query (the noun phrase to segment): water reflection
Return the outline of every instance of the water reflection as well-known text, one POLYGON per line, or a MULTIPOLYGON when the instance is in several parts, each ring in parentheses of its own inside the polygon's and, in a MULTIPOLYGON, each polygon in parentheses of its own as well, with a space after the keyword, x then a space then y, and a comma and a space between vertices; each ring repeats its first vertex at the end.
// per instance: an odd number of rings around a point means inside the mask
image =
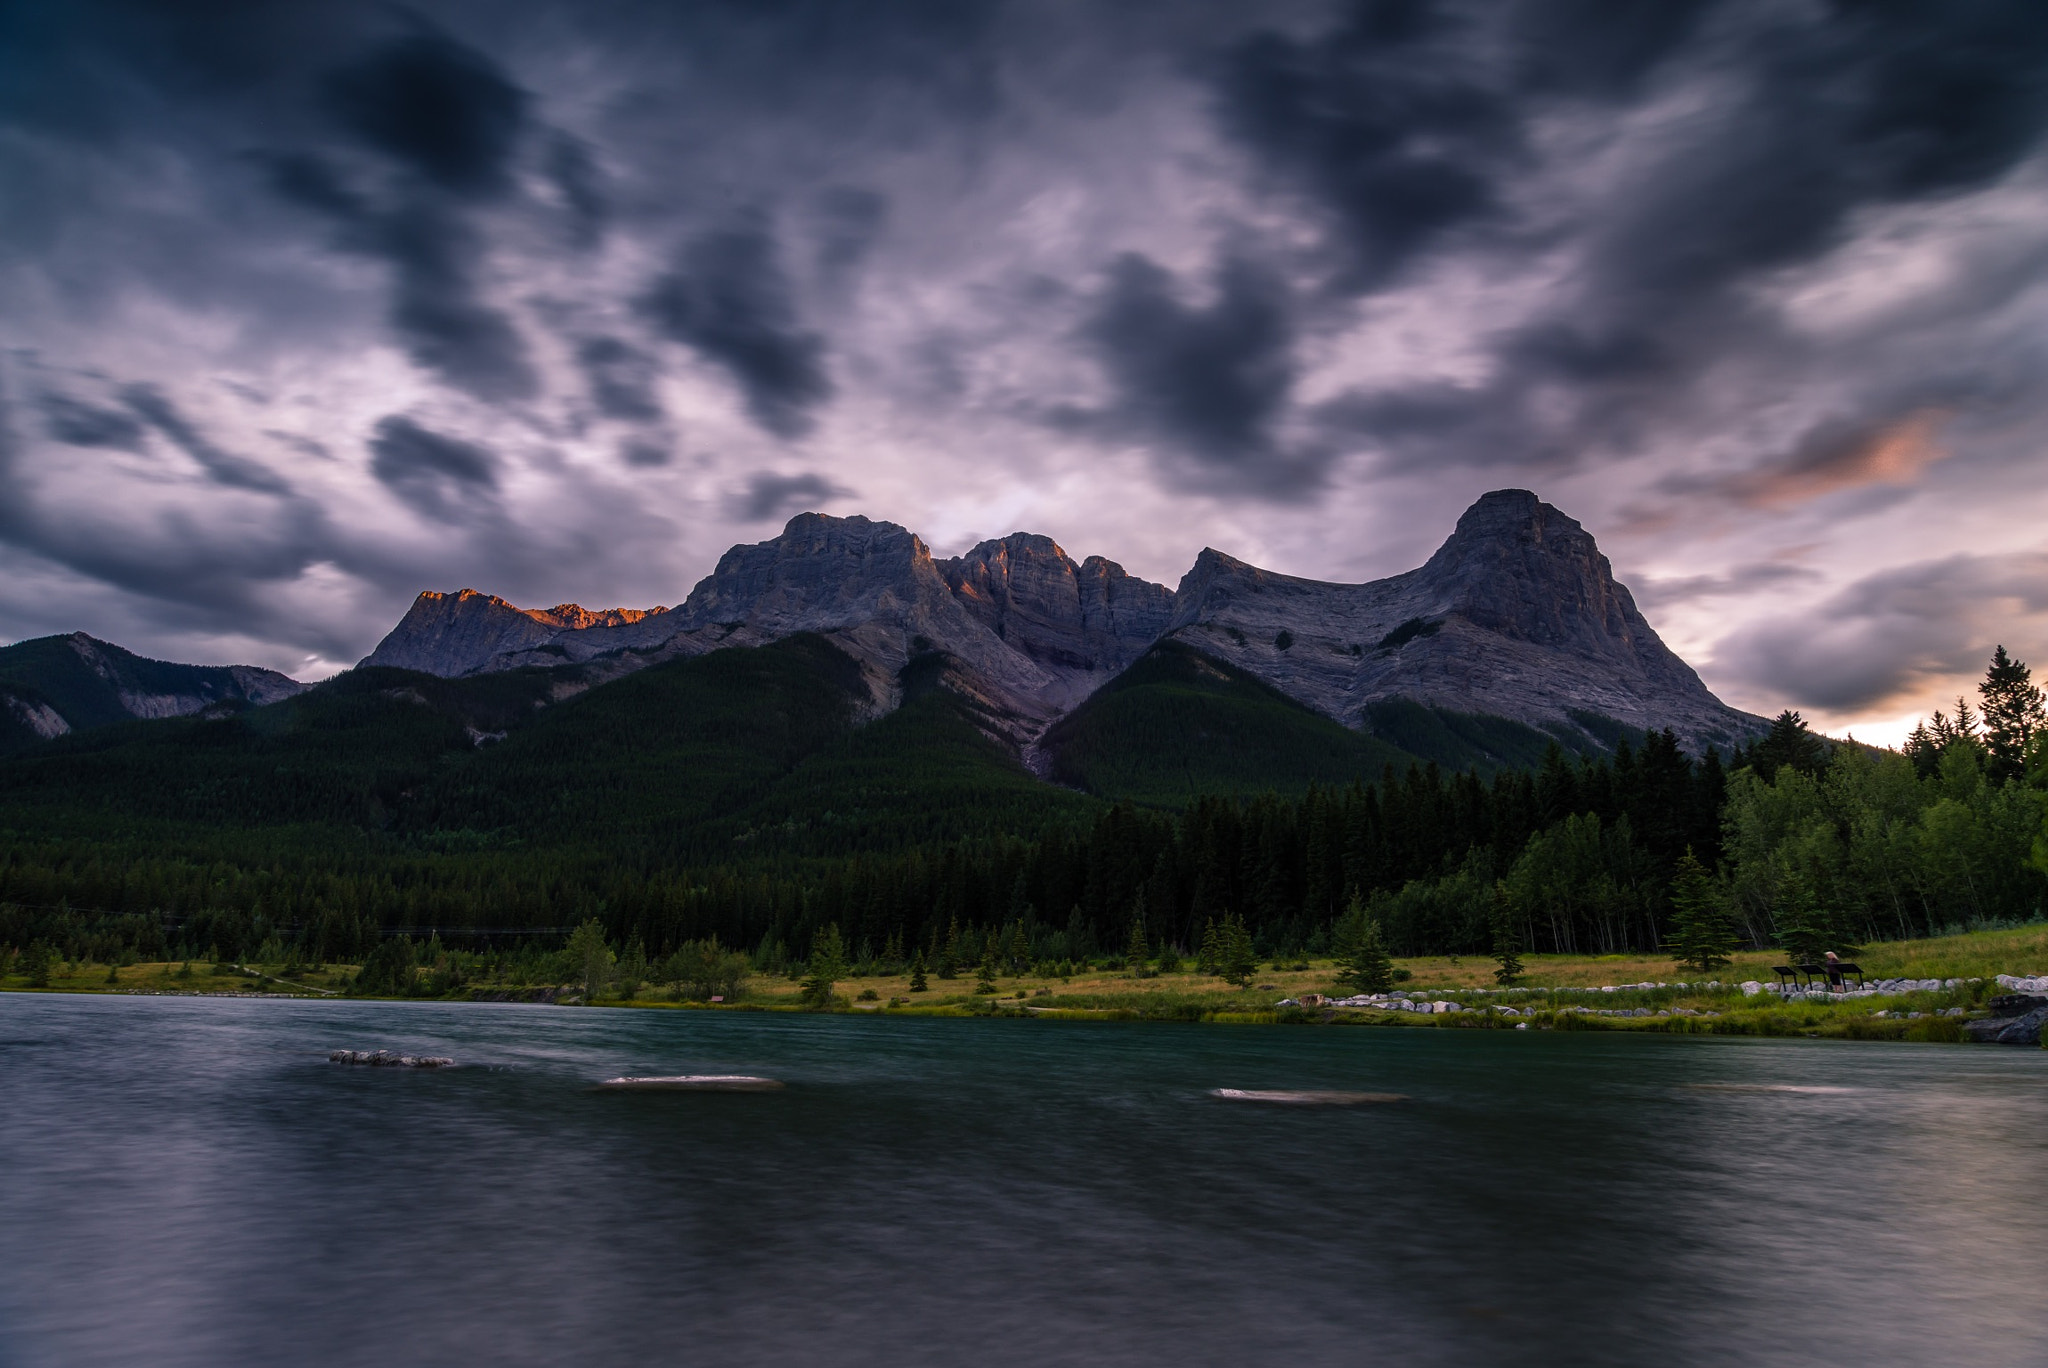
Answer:
POLYGON ((1791 1363, 1817 1354, 1870 1364, 1943 1362, 1963 1343, 1980 1362, 2048 1362, 2032 1266, 2047 1229, 2041 1052, 1556 1034, 1181 1027, 614 1012, 522 1007, 11 997, 0 1000, 8 1089, 0 1146, 0 1354, 19 1364, 779 1363, 1219 1364, 1278 1355, 1316 1364, 1403 1355, 1512 1364, 1791 1363), (600 1091, 606 1078, 684 1075, 769 1076, 781 1092, 600 1091), (1403 1095, 1394 1106, 1223 1105, 1214 1091, 1403 1095), (337 1047, 454 1057, 452 1070, 354 1069, 325 1062, 337 1047))

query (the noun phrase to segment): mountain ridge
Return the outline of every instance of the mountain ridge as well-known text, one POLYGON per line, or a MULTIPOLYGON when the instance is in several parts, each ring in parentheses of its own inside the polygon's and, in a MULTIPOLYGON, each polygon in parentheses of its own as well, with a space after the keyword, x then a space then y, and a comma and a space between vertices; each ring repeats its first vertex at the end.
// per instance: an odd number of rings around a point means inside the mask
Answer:
POLYGON ((34 639, 0 647, 0 751, 120 721, 188 716, 221 706, 262 705, 294 696, 309 687, 274 671, 246 665, 202 666, 152 660, 81 632, 34 639))
POLYGON ((1524 489, 1483 494, 1424 565, 1383 579, 1348 585, 1279 574, 1206 547, 1174 591, 1134 576, 1100 555, 1077 562, 1049 537, 1021 532, 982 542, 961 556, 938 560, 912 531, 885 521, 802 512, 775 539, 732 547, 676 609, 618 610, 585 625, 570 609, 522 610, 492 596, 424 594, 364 664, 406 664, 448 676, 576 661, 618 673, 728 645, 760 645, 804 630, 821 633, 864 664, 876 714, 901 704, 900 673, 916 655, 935 650, 955 659, 952 686, 977 698, 992 727, 1029 757, 1048 728, 1162 641, 1173 640, 1229 663, 1351 729, 1371 731, 1373 706, 1397 698, 1448 711, 1502 717, 1579 741, 1603 742, 1574 715, 1595 713, 1634 731, 1672 730, 1689 750, 1735 746, 1767 723, 1722 703, 1656 634, 1583 525, 1524 489))

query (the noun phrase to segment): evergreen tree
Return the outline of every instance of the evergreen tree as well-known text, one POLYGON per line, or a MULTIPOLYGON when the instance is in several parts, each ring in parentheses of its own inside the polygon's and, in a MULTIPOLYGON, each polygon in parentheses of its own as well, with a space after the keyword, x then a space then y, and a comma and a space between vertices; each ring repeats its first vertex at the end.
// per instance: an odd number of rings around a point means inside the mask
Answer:
POLYGON ((2048 725, 2042 690, 2032 683, 2029 669, 2024 663, 2010 658, 2001 643, 1996 649, 1979 692, 1983 702, 1984 745, 1988 753, 1988 776, 1995 782, 2023 777, 2032 739, 2048 725))
POLYGON ((1522 975, 1524 967, 1520 956, 1522 929, 1514 912, 1514 907, 1504 883, 1496 879, 1494 884, 1489 918, 1493 957, 1498 966, 1494 974, 1497 984, 1503 988, 1512 987, 1522 975))
POLYGON ((1778 944, 1797 963, 1816 963, 1830 946, 1828 921, 1820 906, 1810 880, 1803 871, 1788 868, 1781 879, 1774 916, 1774 934, 1778 944))
POLYGON ((1358 993, 1382 993, 1390 988, 1394 980, 1394 969, 1385 945, 1379 922, 1368 914, 1354 893, 1346 920, 1352 924, 1347 936, 1345 950, 1339 962, 1338 982, 1358 993))
POLYGON ((1227 982, 1241 988, 1249 986, 1257 972, 1258 965, 1252 937, 1237 914, 1228 914, 1218 928, 1218 974, 1227 982))
POLYGON ((1728 966, 1738 941, 1734 917, 1706 869, 1688 848, 1675 867, 1670 895, 1672 910, 1672 934, 1669 947, 1676 962, 1705 974, 1728 966))
POLYGON ((1157 972, 1162 975, 1179 973, 1182 968, 1182 961, 1177 947, 1169 940, 1161 943, 1156 966, 1157 972))
POLYGON ((50 986, 52 969, 55 956, 51 946, 46 941, 36 940, 30 944, 20 957, 18 970, 27 976, 28 986, 35 988, 46 988, 50 986))
POLYGON ((957 977, 962 955, 961 931, 957 915, 950 923, 946 939, 939 957, 938 977, 943 980, 951 980, 957 977))
POLYGON ((1826 764, 1829 757, 1829 747, 1825 739, 1813 733, 1798 711, 1787 709, 1774 719, 1767 735, 1749 750, 1748 763, 1767 781, 1774 779, 1779 768, 1789 767, 1809 775, 1817 774, 1826 764))
POLYGON ((846 976, 848 971, 844 941, 837 923, 832 923, 814 934, 805 976, 802 982, 802 1000, 813 1007, 829 1007, 836 982, 846 976))
POLYGON ((1205 975, 1215 975, 1220 972, 1221 954, 1221 932, 1212 917, 1206 921, 1197 954, 1197 971, 1205 975))
POLYGON ((914 993, 928 991, 929 986, 926 976, 926 970, 923 952, 919 950, 913 954, 909 968, 909 991, 914 993))
MULTIPOLYGON (((1143 977, 1150 955, 1150 948, 1146 935, 1143 921, 1141 917, 1132 921, 1131 932, 1125 951, 1125 966, 1128 972, 1143 977)), ((1141 891, 1138 905, 1142 912, 1143 896, 1141 891)))
POLYGON ((997 974, 996 953, 993 946, 993 938, 978 964, 976 993, 994 993, 997 988, 996 980, 997 974))

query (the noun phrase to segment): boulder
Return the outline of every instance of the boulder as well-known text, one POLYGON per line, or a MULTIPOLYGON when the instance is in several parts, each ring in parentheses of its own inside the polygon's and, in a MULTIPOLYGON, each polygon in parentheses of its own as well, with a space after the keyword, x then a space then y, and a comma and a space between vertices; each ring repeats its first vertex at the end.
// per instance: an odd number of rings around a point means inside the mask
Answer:
POLYGON ((2042 1006, 2015 1017, 1997 1017, 1966 1022, 1963 1028, 1972 1039, 1978 1042, 2036 1046, 2041 1044, 2043 1025, 2048 1022, 2048 1006, 2042 1006))

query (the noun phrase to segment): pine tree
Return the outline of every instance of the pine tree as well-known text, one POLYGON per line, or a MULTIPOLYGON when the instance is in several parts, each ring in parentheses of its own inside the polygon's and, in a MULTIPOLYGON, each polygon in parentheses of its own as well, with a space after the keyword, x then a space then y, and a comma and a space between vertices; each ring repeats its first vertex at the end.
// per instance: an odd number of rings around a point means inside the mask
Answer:
POLYGON ((1228 914, 1218 929, 1218 974, 1228 982, 1240 988, 1249 986, 1257 972, 1258 965, 1253 941, 1242 921, 1236 914, 1228 914))
POLYGON ((1503 988, 1512 987, 1522 975, 1524 968, 1520 955, 1522 932, 1505 884, 1497 879, 1494 885, 1489 919, 1493 956, 1498 966, 1494 975, 1497 984, 1503 988))
POLYGON ((832 923, 814 934, 805 977, 802 982, 802 1000, 813 1007, 825 1007, 831 1003, 833 989, 837 981, 845 977, 848 971, 844 943, 838 924, 832 923))
POLYGON ((1676 962, 1705 974, 1727 966, 1738 943, 1733 916, 1707 870, 1688 847, 1674 869, 1670 898, 1672 909, 1672 934, 1669 947, 1676 962))
POLYGON ((991 937, 989 947, 984 953, 979 963, 977 975, 976 993, 995 993, 997 986, 996 982, 997 970, 993 937, 991 937))
POLYGON ((962 955, 961 932, 957 916, 951 921, 945 942, 939 957, 938 977, 943 980, 956 979, 962 955))
POLYGON ((1358 895, 1354 891, 1339 930, 1340 949, 1338 982, 1360 993, 1379 993, 1387 991, 1393 983, 1393 964, 1385 946, 1378 921, 1370 916, 1358 895))
POLYGON ((909 991, 914 993, 928 991, 929 986, 926 976, 926 970, 923 952, 919 950, 914 953, 909 966, 909 991))
POLYGON ((2031 740, 2048 725, 2042 690, 2032 683, 2029 669, 2024 663, 2010 658, 2001 643, 1996 649, 1979 692, 1983 702, 1984 743, 1989 756, 1988 775, 1995 782, 2023 777, 2031 740))
POLYGON ((1798 963, 1817 962, 1829 947, 1829 929, 1810 880, 1802 871, 1788 869, 1781 878, 1774 918, 1774 934, 1778 944, 1798 963))
POLYGON ((1197 955, 1197 971, 1205 975, 1215 975, 1220 972, 1221 952, 1220 932, 1212 917, 1206 920, 1197 955))
MULTIPOLYGON (((1128 972, 1140 977, 1144 976, 1147 963, 1150 957, 1150 947, 1146 935, 1143 921, 1141 917, 1132 921, 1131 934, 1125 950, 1125 966, 1128 972)), ((1143 898, 1141 891, 1139 899, 1139 906, 1142 912, 1143 898)))

